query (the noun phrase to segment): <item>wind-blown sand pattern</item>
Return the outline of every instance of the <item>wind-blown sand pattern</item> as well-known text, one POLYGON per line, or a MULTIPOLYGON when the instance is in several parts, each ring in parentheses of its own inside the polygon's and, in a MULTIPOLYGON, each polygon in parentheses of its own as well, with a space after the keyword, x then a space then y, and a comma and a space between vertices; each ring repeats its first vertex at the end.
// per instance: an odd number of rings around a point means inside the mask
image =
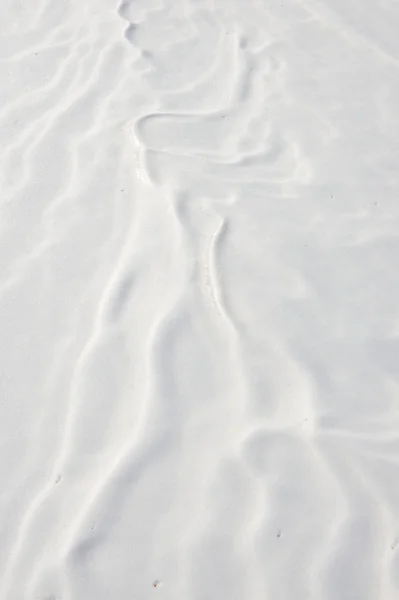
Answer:
POLYGON ((399 597, 399 41, 399 4, 392 0, 126 0, 50 1, 5 0, 1 3, 0 70, 1 193, 0 248, 0 479, 0 600, 189 600, 392 600, 399 597))

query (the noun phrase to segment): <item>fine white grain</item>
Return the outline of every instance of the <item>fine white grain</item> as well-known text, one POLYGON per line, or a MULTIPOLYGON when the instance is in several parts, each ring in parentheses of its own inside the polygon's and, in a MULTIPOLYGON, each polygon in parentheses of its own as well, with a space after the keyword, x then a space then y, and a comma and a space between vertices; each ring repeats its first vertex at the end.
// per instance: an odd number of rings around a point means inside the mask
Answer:
POLYGON ((112 0, 1 0, 0 21, 0 600, 337 600, 395 600, 399 594, 399 4, 393 0, 127 0, 121 4, 112 0))

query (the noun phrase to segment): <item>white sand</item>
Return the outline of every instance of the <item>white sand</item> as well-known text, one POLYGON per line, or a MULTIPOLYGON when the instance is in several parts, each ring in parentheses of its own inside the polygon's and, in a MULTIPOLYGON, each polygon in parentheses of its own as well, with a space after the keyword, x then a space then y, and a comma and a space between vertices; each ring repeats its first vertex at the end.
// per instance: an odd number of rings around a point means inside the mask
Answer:
POLYGON ((2 0, 0 47, 1 214, 0 229, 0 600, 353 600, 391 600, 399 598, 399 6, 397 0, 127 0, 120 6, 112 0, 2 0))

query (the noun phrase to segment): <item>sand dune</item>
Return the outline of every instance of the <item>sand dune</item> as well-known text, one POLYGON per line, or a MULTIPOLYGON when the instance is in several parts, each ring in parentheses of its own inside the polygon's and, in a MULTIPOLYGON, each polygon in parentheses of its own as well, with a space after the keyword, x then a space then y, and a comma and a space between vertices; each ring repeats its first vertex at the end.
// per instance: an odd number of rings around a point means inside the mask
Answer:
POLYGON ((158 596, 168 600, 393 600, 399 594, 399 412, 399 290, 396 252, 399 248, 399 70, 399 4, 382 0, 287 0, 153 0, 38 2, 4 0, 1 6, 0 67, 1 196, 0 245, 0 477, 0 600, 144 600, 158 596))

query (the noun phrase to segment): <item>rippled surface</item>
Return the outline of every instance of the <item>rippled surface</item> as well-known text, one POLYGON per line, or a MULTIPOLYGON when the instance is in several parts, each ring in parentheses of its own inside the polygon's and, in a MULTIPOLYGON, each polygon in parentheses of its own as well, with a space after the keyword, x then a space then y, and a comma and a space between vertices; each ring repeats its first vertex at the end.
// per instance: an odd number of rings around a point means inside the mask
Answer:
POLYGON ((0 598, 6 600, 144 600, 158 596, 168 600, 393 600, 399 594, 399 287, 397 269, 399 250, 399 52, 399 4, 382 0, 287 0, 155 0, 40 2, 3 0, 0 10, 0 151, 1 155, 0 238, 0 598))

